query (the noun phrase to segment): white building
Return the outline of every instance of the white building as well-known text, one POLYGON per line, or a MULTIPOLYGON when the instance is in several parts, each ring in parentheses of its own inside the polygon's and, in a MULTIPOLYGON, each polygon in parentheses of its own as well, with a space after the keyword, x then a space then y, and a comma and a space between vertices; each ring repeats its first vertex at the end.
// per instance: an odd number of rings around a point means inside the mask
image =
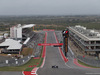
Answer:
POLYGON ((75 44, 76 45, 83 51, 88 54, 94 54, 99 55, 100 53, 100 33, 95 30, 87 29, 85 29, 87 28, 79 25, 78 25, 74 27, 68 27, 69 31, 69 39, 70 37, 71 41, 72 39, 75 44))
POLYGON ((14 26, 10 28, 10 38, 18 40, 21 40, 22 38, 22 29, 21 24, 16 25, 18 26, 14 26))
POLYGON ((0 47, 1 53, 14 54, 18 54, 19 52, 19 50, 20 52, 22 48, 22 44, 20 44, 20 41, 18 41, 11 39, 6 39, 5 41, 0 44, 0 47))
POLYGON ((32 27, 36 25, 34 24, 30 24, 22 26, 21 25, 21 24, 16 25, 18 26, 14 26, 10 28, 10 38, 18 40, 22 40, 22 36, 23 34, 22 33, 24 29, 32 28, 32 27))
POLYGON ((21 25, 21 24, 16 25, 18 26, 14 26, 10 28, 10 38, 12 39, 7 39, 3 42, 0 44, 0 51, 1 53, 12 54, 17 54, 21 51, 22 47, 22 42, 25 47, 27 45, 30 40, 31 42, 31 40, 34 36, 33 28, 32 27, 36 25, 34 24, 30 24, 22 26, 21 25))

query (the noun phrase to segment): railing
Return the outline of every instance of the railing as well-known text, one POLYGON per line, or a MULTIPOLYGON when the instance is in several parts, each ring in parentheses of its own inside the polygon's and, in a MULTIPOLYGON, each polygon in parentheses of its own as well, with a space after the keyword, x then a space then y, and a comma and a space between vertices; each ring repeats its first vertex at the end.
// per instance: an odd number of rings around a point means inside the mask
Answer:
POLYGON ((24 56, 26 57, 18 59, 16 58, 12 58, 8 60, 0 61, 0 67, 9 66, 18 66, 22 65, 26 63, 31 59, 31 55, 27 56, 24 56))
MULTIPOLYGON (((100 67, 100 58, 99 60, 96 56, 95 59, 91 57, 89 57, 83 56, 85 57, 75 54, 77 53, 74 53, 74 57, 83 62, 89 65, 93 66, 100 67)), ((63 37, 60 36, 56 33, 58 40, 63 37)), ((63 40, 62 38, 60 41, 63 40)), ((76 38, 72 39, 75 40, 75 39, 76 38)))
POLYGON ((89 65, 93 66, 100 67, 100 60, 98 58, 96 59, 85 57, 79 55, 78 54, 77 59, 89 65))
MULTIPOLYGON (((6 58, 4 61, 4 58, 1 62, 0 60, 0 67, 9 66, 18 66, 22 65, 26 63, 31 59, 31 55, 27 55, 29 56, 25 56, 24 58, 17 59, 14 57, 15 58, 10 58, 6 60, 6 58)), ((43 43, 43 34, 40 35, 40 34, 41 33, 37 34, 32 38, 28 44, 30 44, 26 46, 31 46, 31 44, 34 49, 34 52, 31 54, 34 55, 36 57, 40 56, 42 48, 43 47, 36 45, 39 43, 43 43)))

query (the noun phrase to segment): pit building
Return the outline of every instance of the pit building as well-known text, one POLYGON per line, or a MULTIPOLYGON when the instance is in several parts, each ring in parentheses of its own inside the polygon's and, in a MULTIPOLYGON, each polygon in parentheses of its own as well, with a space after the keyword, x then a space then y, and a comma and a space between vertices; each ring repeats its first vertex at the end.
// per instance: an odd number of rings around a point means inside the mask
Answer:
POLYGON ((69 36, 72 41, 73 39, 73 41, 80 49, 81 50, 85 52, 86 54, 100 56, 100 32, 96 30, 86 29, 88 28, 78 25, 72 27, 68 27, 69 31, 69 36))

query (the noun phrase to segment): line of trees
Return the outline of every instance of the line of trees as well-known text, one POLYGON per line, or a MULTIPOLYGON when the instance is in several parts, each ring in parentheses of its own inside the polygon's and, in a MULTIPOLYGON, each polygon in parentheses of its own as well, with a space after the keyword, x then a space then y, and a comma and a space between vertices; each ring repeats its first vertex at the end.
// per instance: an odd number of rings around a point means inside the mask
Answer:
MULTIPOLYGON (((87 27, 88 28, 100 29, 100 16, 7 16, 9 17, 5 16, 7 17, 0 17, 0 30, 9 30, 9 26, 10 27, 17 24, 33 24, 42 25, 40 24, 48 25, 52 25, 50 26, 46 27, 48 28, 52 28, 56 29, 61 30, 67 26, 82 25, 87 27), (55 25, 59 25, 55 27, 56 26, 52 26, 55 25)), ((40 29, 44 28, 40 26, 39 27, 35 27, 36 29, 40 29)))

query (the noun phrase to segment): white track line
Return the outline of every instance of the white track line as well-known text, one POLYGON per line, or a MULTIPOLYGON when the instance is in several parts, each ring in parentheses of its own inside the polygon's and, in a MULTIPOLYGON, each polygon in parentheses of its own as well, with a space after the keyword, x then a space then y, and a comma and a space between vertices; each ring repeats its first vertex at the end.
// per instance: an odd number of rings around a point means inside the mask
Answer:
POLYGON ((70 68, 71 68, 73 67, 69 66, 66 62, 65 65, 70 68))
POLYGON ((44 68, 43 67, 45 63, 45 58, 47 57, 44 57, 42 64, 40 68, 44 68))
MULTIPOLYGON (((45 50, 45 56, 43 60, 42 65, 41 64, 40 68, 43 68, 45 63, 46 55, 46 50, 47 46, 44 47, 46 47, 45 50)), ((46 41, 45 43, 47 43, 47 37, 48 35, 46 31, 46 36, 47 34, 46 38, 45 42, 46 41)))
POLYGON ((100 75, 100 73, 86 73, 84 74, 93 75, 100 75))
POLYGON ((36 70, 36 75, 38 75, 37 72, 39 68, 36 70))
POLYGON ((22 74, 24 75, 24 71, 22 71, 22 74))
MULTIPOLYGON (((54 31, 54 36, 57 44, 58 43, 60 42, 57 41, 57 37, 54 31)), ((64 60, 61 54, 59 46, 58 48, 59 52, 62 59, 64 62, 64 60)))
POLYGON ((72 55, 74 55, 74 54, 69 46, 68 47, 72 55))

